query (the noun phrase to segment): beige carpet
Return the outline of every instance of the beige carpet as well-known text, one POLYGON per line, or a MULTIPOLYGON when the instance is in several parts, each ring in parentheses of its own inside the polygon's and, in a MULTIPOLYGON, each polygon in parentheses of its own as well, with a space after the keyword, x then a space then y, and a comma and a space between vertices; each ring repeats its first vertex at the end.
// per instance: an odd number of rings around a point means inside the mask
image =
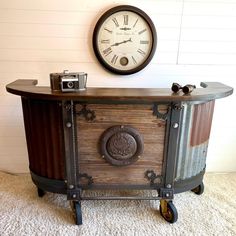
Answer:
POLYGON ((65 195, 48 193, 42 198, 37 198, 36 189, 28 175, 16 176, 0 172, 0 236, 31 236, 35 235, 76 236, 82 236, 99 235, 104 236, 119 235, 136 236, 141 235, 145 236, 152 235, 169 235, 167 236, 184 235, 220 235, 225 236, 232 235, 236 236, 236 173, 226 174, 206 174, 204 182, 205 184, 205 191, 203 195, 198 196, 191 192, 187 192, 175 195, 174 203, 178 210, 179 218, 177 222, 171 225, 163 220, 159 213, 159 201, 82 201, 83 219, 83 225, 78 227, 74 223, 71 209, 65 195))

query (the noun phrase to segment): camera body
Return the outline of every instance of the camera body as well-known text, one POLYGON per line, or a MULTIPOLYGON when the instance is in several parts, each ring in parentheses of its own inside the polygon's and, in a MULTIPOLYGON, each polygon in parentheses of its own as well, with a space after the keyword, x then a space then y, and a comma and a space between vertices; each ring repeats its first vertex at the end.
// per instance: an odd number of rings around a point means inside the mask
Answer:
POLYGON ((62 73, 51 73, 50 76, 50 82, 51 90, 53 91, 70 92, 74 92, 84 90, 86 89, 87 75, 86 73, 82 72, 77 72, 69 73, 65 71, 62 73))

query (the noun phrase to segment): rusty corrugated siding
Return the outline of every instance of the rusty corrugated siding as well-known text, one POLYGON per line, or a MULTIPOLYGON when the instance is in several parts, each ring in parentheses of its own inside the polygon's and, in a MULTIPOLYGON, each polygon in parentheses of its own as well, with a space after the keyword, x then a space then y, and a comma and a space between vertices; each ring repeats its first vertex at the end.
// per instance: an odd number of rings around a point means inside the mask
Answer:
POLYGON ((192 146, 196 146, 201 144, 205 142, 209 139, 211 127, 215 101, 211 101, 211 102, 200 104, 194 106, 194 111, 191 132, 191 136, 190 145, 192 146))
POLYGON ((178 153, 176 171, 176 180, 182 180, 193 177, 201 172, 205 168, 207 151, 212 121, 214 106, 214 101, 210 101, 210 102, 198 104, 194 104, 188 103, 184 104, 183 116, 181 129, 179 149, 178 153))

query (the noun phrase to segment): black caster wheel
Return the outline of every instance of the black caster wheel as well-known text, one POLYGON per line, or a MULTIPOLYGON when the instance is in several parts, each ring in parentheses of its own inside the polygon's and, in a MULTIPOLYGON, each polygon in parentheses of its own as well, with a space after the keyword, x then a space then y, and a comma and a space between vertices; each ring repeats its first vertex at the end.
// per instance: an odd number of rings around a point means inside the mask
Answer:
POLYGON ((193 192, 198 195, 199 195, 203 194, 204 190, 204 186, 203 182, 195 188, 191 190, 193 192))
POLYGON ((37 188, 38 195, 39 197, 43 197, 45 195, 45 191, 39 188, 37 188))
POLYGON ((72 209, 75 219, 76 226, 77 225, 82 225, 82 215, 81 206, 81 202, 79 201, 72 201, 71 204, 72 209))
POLYGON ((161 200, 160 203, 160 213, 163 218, 168 222, 171 223, 175 223, 177 221, 178 217, 178 213, 176 208, 172 202, 172 201, 161 200))

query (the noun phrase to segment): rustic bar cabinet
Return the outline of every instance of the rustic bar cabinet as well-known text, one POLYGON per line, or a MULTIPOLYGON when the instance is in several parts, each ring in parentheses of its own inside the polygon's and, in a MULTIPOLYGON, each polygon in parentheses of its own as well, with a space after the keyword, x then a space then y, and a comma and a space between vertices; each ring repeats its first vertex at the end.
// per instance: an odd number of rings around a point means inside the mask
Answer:
POLYGON ((18 80, 5 86, 8 92, 21 96, 29 160, 29 166, 32 179, 38 190, 38 195, 43 196, 45 192, 49 192, 66 194, 70 201, 75 214, 76 224, 82 224, 81 201, 86 200, 104 200, 129 199, 160 200, 160 212, 166 221, 173 223, 178 219, 177 211, 172 201, 175 194, 190 190, 198 194, 204 191, 203 179, 205 168, 207 151, 215 100, 231 95, 234 89, 220 83, 201 83, 201 88, 197 88, 192 94, 186 95, 182 93, 173 94, 170 89, 164 88, 155 89, 135 88, 88 88, 84 91, 66 93, 51 91, 50 87, 37 86, 37 80, 18 80), (104 191, 113 189, 144 190, 156 190, 157 196, 91 196, 85 192, 99 189, 104 191))

